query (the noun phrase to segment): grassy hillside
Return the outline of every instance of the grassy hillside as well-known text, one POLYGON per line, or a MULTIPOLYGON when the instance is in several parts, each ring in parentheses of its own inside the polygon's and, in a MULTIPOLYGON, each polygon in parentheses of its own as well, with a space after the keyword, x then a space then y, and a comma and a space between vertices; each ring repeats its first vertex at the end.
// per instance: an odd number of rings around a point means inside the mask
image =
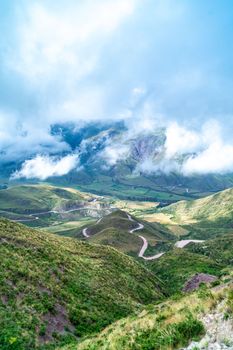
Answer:
MULTIPOLYGON (((218 291, 212 290, 212 291, 202 288, 197 292, 181 298, 177 301, 171 300, 156 306, 151 306, 136 316, 129 317, 116 322, 112 325, 108 327, 97 336, 83 341, 79 344, 75 343, 71 345, 63 347, 58 350, 113 350, 117 349, 122 350, 170 350, 184 348, 192 340, 197 340, 203 337, 208 329, 208 323, 204 324, 206 315, 211 315, 212 320, 218 311, 219 322, 226 322, 223 317, 227 317, 231 318, 233 313, 233 296, 229 287, 227 287, 218 291), (218 306, 221 301, 221 312, 218 306)), ((226 336, 222 341, 222 344, 231 344, 226 336)), ((218 347, 218 349, 225 349, 225 347, 218 347)), ((193 347, 193 349, 199 349, 199 347, 193 347)), ((232 338, 229 333, 227 337, 232 338)), ((205 344, 209 344, 206 340, 205 344)))
POLYGON ((48 342, 60 344, 69 342, 82 336, 97 332, 115 320, 127 316, 142 305, 158 301, 163 295, 160 282, 155 276, 132 259, 109 247, 91 245, 74 239, 61 237, 36 231, 19 224, 12 223, 5 219, 0 219, 0 226, 0 348, 7 350, 31 350, 48 342))
POLYGON ((85 196, 78 191, 59 188, 54 187, 45 185, 24 185, 20 186, 16 186, 0 191, 0 210, 7 212, 15 213, 20 214, 24 214, 47 211, 52 209, 57 206, 61 206, 62 205, 70 202, 84 200, 85 196))
POLYGON ((182 201, 171 205, 160 210, 164 214, 170 215, 171 219, 176 222, 182 224, 205 223, 216 226, 233 227, 233 188, 226 190, 204 198, 196 200, 190 201, 182 201))
POLYGON ((185 249, 173 249, 165 254, 159 259, 146 264, 156 275, 164 281, 166 288, 167 292, 171 295, 181 292, 184 286, 185 282, 191 277, 197 273, 204 273, 213 275, 220 276, 222 271, 225 266, 219 263, 214 259, 203 255, 191 252, 185 249))
POLYGON ((142 243, 141 239, 136 235, 131 234, 126 231, 114 228, 107 228, 92 236, 88 241, 91 243, 106 245, 111 246, 120 251, 127 254, 131 254, 133 255, 138 253, 142 243))
POLYGON ((115 248, 125 253, 134 254, 138 253, 142 245, 142 240, 138 236, 139 234, 144 236, 148 241, 151 248, 155 247, 158 242, 165 242, 173 240, 174 236, 165 228, 159 224, 151 224, 142 220, 138 221, 136 217, 132 217, 135 221, 130 221, 128 215, 125 211, 118 210, 104 217, 98 222, 92 225, 88 226, 88 232, 91 237, 89 239, 90 242, 113 246, 115 248), (137 222, 143 223, 144 227, 142 230, 132 233, 128 232, 139 224, 137 222))
POLYGON ((187 251, 204 256, 216 261, 219 264, 225 267, 229 266, 233 266, 233 254, 232 256, 233 248, 233 233, 229 234, 218 237, 214 239, 208 240, 200 244, 189 244, 186 248, 187 251))
POLYGON ((169 294, 180 293, 185 283, 189 278, 198 273, 202 273, 211 274, 217 276, 227 275, 233 268, 233 260, 232 256, 233 246, 233 234, 228 234, 213 239, 209 239, 200 244, 191 243, 182 249, 174 248, 165 254, 159 259, 153 262, 146 263, 146 266, 152 270, 158 277, 162 279, 166 286, 166 289, 169 294))

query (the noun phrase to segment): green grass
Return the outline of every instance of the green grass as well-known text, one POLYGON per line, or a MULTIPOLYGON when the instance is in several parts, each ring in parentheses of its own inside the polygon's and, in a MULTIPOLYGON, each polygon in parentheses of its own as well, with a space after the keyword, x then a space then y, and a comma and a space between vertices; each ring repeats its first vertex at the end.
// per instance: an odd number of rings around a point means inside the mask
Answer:
POLYGON ((165 284, 167 292, 171 295, 181 292, 186 281, 191 277, 197 273, 206 273, 214 275, 219 276, 225 265, 219 262, 215 259, 210 257, 195 253, 189 251, 185 249, 181 249, 177 248, 170 251, 163 255, 160 259, 150 262, 145 262, 146 266, 152 270, 158 277, 162 279, 165 284))
POLYGON ((186 224, 198 223, 205 226, 224 227, 232 227, 233 217, 233 208, 232 204, 233 200, 233 188, 226 190, 204 198, 192 201, 182 201, 171 205, 160 210, 163 213, 171 216, 172 220, 183 225, 186 224))
POLYGON ((219 292, 207 290, 198 291, 188 295, 172 300, 172 299, 157 305, 151 305, 136 315, 125 318, 114 323, 94 337, 85 339, 79 343, 74 343, 63 347, 59 350, 131 350, 170 350, 179 349, 187 346, 193 340, 197 341, 204 335, 206 331, 200 319, 204 315, 214 311, 220 301, 224 301, 224 305, 222 312, 231 317, 230 313, 232 302, 232 294, 229 287, 225 290, 223 289, 219 292))
POLYGON ((82 336, 98 332, 112 322, 133 312, 145 304, 156 302, 163 297, 161 283, 155 275, 130 258, 109 247, 92 245, 69 238, 65 238, 43 232, 35 231, 24 226, 1 219, 0 224, 0 332, 0 348, 7 350, 31 350, 47 341, 53 344, 59 344, 68 343, 82 336))
POLYGON ((98 233, 97 233, 90 238, 89 237, 88 242, 98 244, 111 246, 120 251, 127 254, 132 255, 136 255, 139 251, 142 244, 142 242, 140 238, 136 235, 131 234, 126 231, 125 231, 110 227, 103 230, 98 233))
POLYGON ((142 240, 138 236, 139 234, 144 236, 148 240, 150 247, 150 251, 156 250, 158 242, 166 242, 174 240, 174 236, 166 229, 162 225, 158 224, 153 224, 140 220, 138 221, 136 217, 131 217, 136 221, 134 222, 129 220, 126 212, 118 210, 106 216, 98 223, 88 226, 88 232, 91 236, 89 239, 90 242, 102 244, 111 246, 125 253, 136 256, 140 249, 142 245, 142 240), (129 231, 137 226, 137 221, 143 223, 144 229, 137 232, 131 233, 129 231))
POLYGON ((52 209, 56 206, 66 205, 75 201, 83 200, 83 198, 78 192, 74 193, 70 191, 49 186, 45 185, 24 185, 18 186, 11 187, 5 190, 0 190, 0 210, 7 212, 18 214, 28 214, 38 212, 48 211, 52 209))

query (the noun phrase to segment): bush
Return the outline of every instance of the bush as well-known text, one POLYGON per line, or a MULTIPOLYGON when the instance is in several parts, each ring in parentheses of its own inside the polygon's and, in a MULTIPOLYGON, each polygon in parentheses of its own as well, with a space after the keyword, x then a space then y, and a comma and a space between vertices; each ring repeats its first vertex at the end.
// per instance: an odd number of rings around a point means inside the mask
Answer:
POLYGON ((136 338, 135 344, 132 350, 159 350, 171 348, 174 348, 178 346, 182 346, 187 344, 190 339, 195 339, 204 333, 204 327, 202 323, 191 315, 188 315, 185 320, 178 323, 171 324, 161 328, 157 325, 153 330, 149 330, 145 332, 140 333, 136 338))

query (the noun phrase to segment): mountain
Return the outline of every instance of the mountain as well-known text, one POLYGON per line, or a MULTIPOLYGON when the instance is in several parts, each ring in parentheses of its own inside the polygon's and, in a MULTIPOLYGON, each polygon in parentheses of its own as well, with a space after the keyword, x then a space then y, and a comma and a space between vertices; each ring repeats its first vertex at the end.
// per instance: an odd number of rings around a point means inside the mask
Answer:
POLYGON ((180 298, 172 299, 157 305, 152 305, 135 316, 130 316, 121 320, 117 321, 94 337, 86 339, 79 344, 72 344, 59 348, 59 350, 105 350, 122 349, 133 350, 137 349, 144 350, 164 350, 185 349, 185 350, 206 348, 213 349, 230 349, 233 340, 232 333, 233 296, 231 287, 233 286, 226 283, 220 286, 211 288, 203 287, 198 291, 180 298))
POLYGON ((70 238, 64 238, 51 234, 30 229, 20 224, 13 223, 5 219, 0 219, 0 281, 0 348, 5 349, 30 350, 42 347, 47 343, 55 345, 77 341, 81 337, 99 331, 115 320, 126 316, 138 309, 143 305, 158 301, 164 297, 162 284, 154 274, 130 258, 109 247, 93 245, 70 238))
MULTIPOLYGON (((81 168, 78 172, 74 171, 63 177, 51 178, 50 181, 55 184, 66 184, 67 186, 78 185, 82 190, 86 190, 97 194, 101 194, 136 200, 152 200, 161 202, 163 205, 175 202, 179 200, 197 198, 233 186, 233 175, 206 175, 184 176, 174 169, 164 171, 160 169, 160 165, 163 161, 165 152, 165 143, 166 139, 165 130, 162 128, 152 131, 138 131, 135 133, 130 133, 122 124, 104 125, 100 130, 95 130, 94 135, 90 136, 84 133, 84 137, 76 148, 80 155, 81 168)), ((170 162, 182 163, 188 155, 184 154, 183 157, 178 158, 174 157, 170 162)), ((69 138, 65 137, 64 140, 69 143, 69 138)), ((62 126, 63 130, 66 130, 67 126, 62 126)), ((73 135, 70 145, 73 145, 73 135)), ((67 130, 62 132, 66 134, 67 130)))
POLYGON ((199 223, 205 224, 216 227, 226 227, 233 228, 233 188, 231 188, 226 190, 204 198, 196 200, 190 201, 182 201, 178 202, 160 210, 161 212, 170 216, 172 220, 178 223, 187 224, 194 224, 199 223))
MULTIPOLYGON (((51 134, 67 144, 69 151, 49 155, 62 157, 70 152, 78 154, 80 165, 65 176, 48 178, 51 184, 77 188, 83 191, 91 192, 100 195, 108 195, 124 199, 157 201, 165 205, 181 200, 198 198, 233 186, 233 174, 223 175, 213 174, 184 176, 178 168, 190 154, 185 153, 181 156, 175 155, 169 162, 165 159, 166 147, 165 148, 166 136, 165 129, 159 128, 152 131, 138 130, 131 133, 121 121, 117 123, 90 123, 78 128, 72 124, 57 124, 52 126, 51 134)), ((6 186, 9 182, 9 178, 11 174, 22 166, 25 159, 21 159, 14 163, 5 163, 0 166, 0 186, 6 186)), ((26 178, 19 182, 25 182, 26 178)), ((34 179, 29 181, 38 181, 34 179)))
POLYGON ((32 185, 19 185, 0 190, 0 215, 15 221, 21 222, 31 227, 51 229, 53 232, 57 232, 72 236, 73 232, 77 233, 78 227, 90 222, 94 219, 101 217, 108 214, 113 210, 110 205, 105 199, 94 196, 90 194, 81 192, 75 189, 51 186, 46 184, 32 185))
POLYGON ((112 246, 120 251, 137 257, 143 245, 143 241, 142 236, 148 242, 148 246, 145 252, 146 255, 147 251, 153 251, 153 248, 156 248, 158 243, 165 243, 174 240, 174 237, 169 230, 159 224, 151 224, 142 220, 139 220, 125 212, 120 210, 117 210, 112 213, 100 219, 95 223, 89 226, 85 229, 88 236, 88 240, 90 243, 94 243, 112 246))

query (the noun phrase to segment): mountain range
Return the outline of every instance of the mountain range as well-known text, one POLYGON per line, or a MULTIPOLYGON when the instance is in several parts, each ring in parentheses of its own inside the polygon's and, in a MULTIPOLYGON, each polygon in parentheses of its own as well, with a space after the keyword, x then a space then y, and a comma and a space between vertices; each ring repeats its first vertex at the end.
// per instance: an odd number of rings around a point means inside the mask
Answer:
MULTIPOLYGON (((197 198, 231 187, 233 183, 233 174, 192 174, 186 175, 182 172, 181 167, 185 160, 193 155, 184 150, 182 155, 173 154, 168 160, 166 154, 166 130, 162 128, 152 130, 137 130, 133 132, 128 130, 123 122, 107 124, 94 123, 78 128, 71 124, 56 124, 51 127, 51 135, 55 136, 62 142, 66 143, 70 151, 48 155, 54 157, 60 157, 70 154, 76 154, 80 164, 63 176, 51 176, 46 180, 53 184, 73 187, 75 186, 83 191, 89 191, 93 193, 114 196, 124 199, 157 201, 164 205, 172 203, 178 200, 197 198)), ((16 183, 10 177, 15 171, 19 171, 26 159, 19 159, 18 162, 6 162, 1 165, 1 186, 6 186, 10 183, 16 183)), ((16 182, 37 182, 39 178, 26 178, 24 173, 24 177, 16 182)))

